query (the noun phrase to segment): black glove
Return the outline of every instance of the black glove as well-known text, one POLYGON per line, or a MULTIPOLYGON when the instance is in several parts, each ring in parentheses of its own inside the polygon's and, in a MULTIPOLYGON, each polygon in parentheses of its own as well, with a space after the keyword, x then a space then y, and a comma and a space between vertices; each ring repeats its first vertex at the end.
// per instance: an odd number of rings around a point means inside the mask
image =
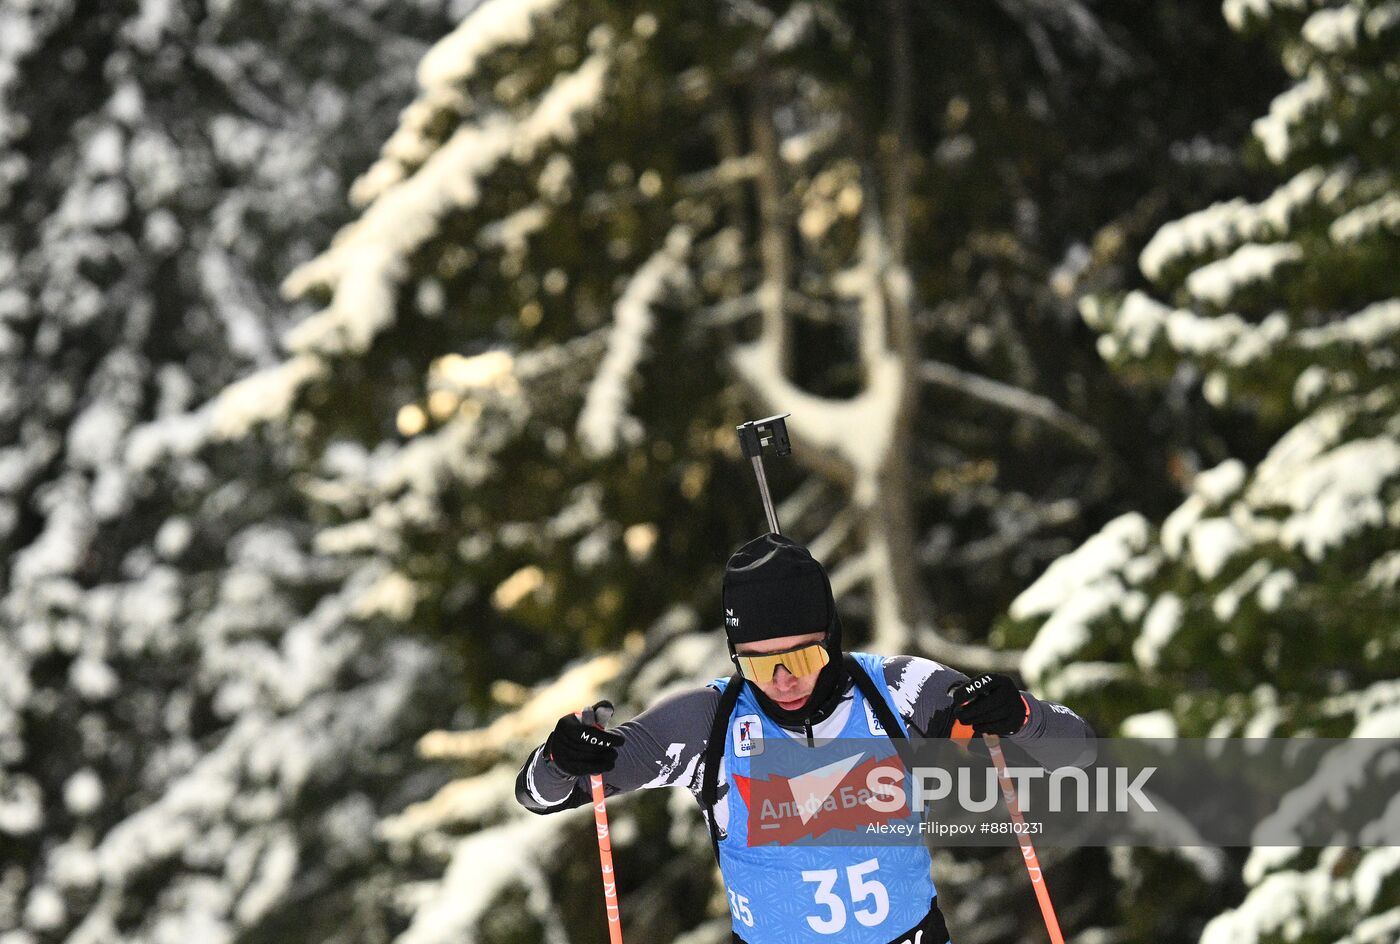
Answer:
POLYGON ((1001 674, 988 674, 952 686, 948 692, 953 701, 955 719, 972 727, 974 733, 1002 736, 1014 734, 1023 728, 1029 716, 1029 708, 1011 677, 1001 674))
POLYGON ((597 774, 613 770, 616 763, 619 748, 626 741, 623 736, 615 732, 605 730, 602 726, 613 713, 613 705, 607 701, 601 701, 584 711, 584 720, 570 714, 561 718, 545 743, 545 753, 558 769, 573 776, 597 774))

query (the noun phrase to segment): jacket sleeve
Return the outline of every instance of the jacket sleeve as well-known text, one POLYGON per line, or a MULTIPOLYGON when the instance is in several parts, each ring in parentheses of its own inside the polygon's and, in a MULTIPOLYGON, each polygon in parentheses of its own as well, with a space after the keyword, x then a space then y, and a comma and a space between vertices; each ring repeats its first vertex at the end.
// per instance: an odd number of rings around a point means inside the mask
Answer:
MULTIPOLYGON (((968 678, 965 674, 934 661, 912 656, 899 656, 885 660, 886 681, 912 736, 937 738, 950 737, 954 718, 949 689, 968 678)), ((1022 729, 1008 738, 1049 769, 1067 765, 1085 766, 1092 762, 1096 754, 1093 729, 1086 721, 1068 707, 1039 699, 1022 691, 1028 710, 1028 718, 1022 729)))
POLYGON ((1047 770, 1070 766, 1083 768, 1093 763, 1097 755, 1097 744, 1092 726, 1071 709, 1058 703, 1040 700, 1025 692, 1021 692, 1028 706, 1028 718, 1022 730, 1008 737, 1047 770))
MULTIPOLYGON (((605 796, 634 790, 681 785, 698 792, 705 748, 720 695, 710 687, 682 691, 665 697, 633 719, 612 729, 624 737, 614 769, 604 774, 605 796)), ((525 808, 540 814, 555 813, 591 802, 589 776, 572 776, 558 769, 546 755, 543 744, 532 751, 516 780, 516 798, 525 808)))

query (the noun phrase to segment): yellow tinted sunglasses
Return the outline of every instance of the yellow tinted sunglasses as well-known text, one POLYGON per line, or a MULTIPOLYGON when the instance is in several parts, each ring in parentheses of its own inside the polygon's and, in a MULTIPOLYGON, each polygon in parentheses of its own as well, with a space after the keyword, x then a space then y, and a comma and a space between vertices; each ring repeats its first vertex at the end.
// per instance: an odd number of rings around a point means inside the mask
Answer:
POLYGON ((751 681, 766 683, 772 679, 777 667, 782 664, 793 676, 805 676, 819 671, 830 662, 830 658, 823 642, 815 642, 779 652, 758 654, 735 654, 735 660, 743 677, 751 681))

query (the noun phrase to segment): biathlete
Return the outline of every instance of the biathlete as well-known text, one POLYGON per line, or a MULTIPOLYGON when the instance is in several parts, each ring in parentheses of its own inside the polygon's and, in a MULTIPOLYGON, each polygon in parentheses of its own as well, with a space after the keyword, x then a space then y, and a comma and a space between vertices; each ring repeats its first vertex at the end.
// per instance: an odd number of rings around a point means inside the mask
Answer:
POLYGON ((566 714, 544 744, 532 752, 517 778, 516 796, 528 810, 546 815, 590 803, 589 775, 604 774, 605 794, 683 785, 694 795, 706 819, 728 894, 734 938, 740 944, 841 941, 845 944, 941 944, 949 940, 925 845, 837 846, 749 845, 747 831, 748 810, 735 781, 736 771, 746 771, 754 739, 784 736, 807 740, 884 736, 895 725, 905 737, 948 738, 959 721, 975 733, 1003 736, 1035 756, 1037 740, 1092 739, 1092 728, 1072 710, 1019 691, 1010 677, 993 673, 976 679, 926 658, 843 653, 841 627, 826 572, 804 547, 777 533, 744 544, 727 562, 722 585, 725 630, 737 675, 666 697, 615 729, 607 730, 566 714))

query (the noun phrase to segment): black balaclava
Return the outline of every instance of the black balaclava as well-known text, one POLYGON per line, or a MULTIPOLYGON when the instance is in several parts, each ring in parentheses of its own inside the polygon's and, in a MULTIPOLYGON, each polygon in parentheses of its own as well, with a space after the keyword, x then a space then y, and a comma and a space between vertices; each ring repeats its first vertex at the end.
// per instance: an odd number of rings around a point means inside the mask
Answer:
POLYGON ((737 644, 786 636, 822 632, 828 633, 825 645, 831 660, 820 672, 812 694, 802 707, 789 711, 782 709, 755 685, 749 686, 766 714, 785 726, 823 721, 840 703, 847 674, 842 660, 841 628, 827 574, 806 548, 781 535, 771 533, 747 543, 731 556, 725 568, 722 591, 725 629, 731 656, 737 644))

